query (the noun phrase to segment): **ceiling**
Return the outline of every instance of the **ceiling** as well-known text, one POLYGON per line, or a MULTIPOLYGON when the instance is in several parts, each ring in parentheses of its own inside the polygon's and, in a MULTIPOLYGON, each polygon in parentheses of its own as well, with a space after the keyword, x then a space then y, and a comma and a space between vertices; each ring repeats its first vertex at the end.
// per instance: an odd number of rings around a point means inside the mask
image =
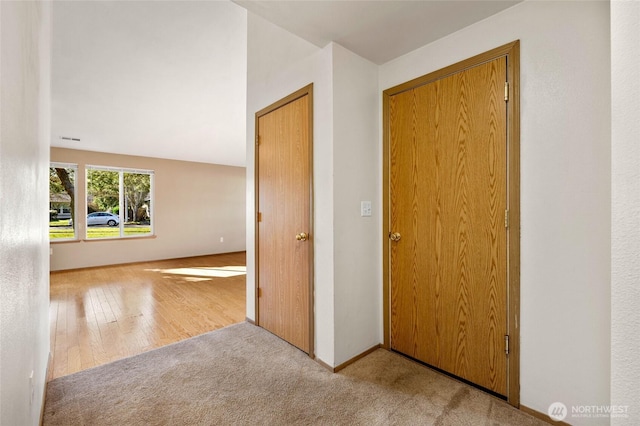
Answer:
POLYGON ((298 1, 256 0, 232 0, 237 4, 310 42, 319 47, 323 47, 332 41, 377 64, 382 64, 499 12, 516 4, 522 0, 514 1, 500 0, 496 1, 476 0, 469 1, 455 0, 374 0, 298 1))
POLYGON ((52 79, 52 146, 113 153, 242 166, 246 164, 246 89, 247 37, 245 8, 320 47, 334 41, 377 64, 384 63, 514 5, 518 1, 384 1, 293 1, 235 0, 235 4, 228 1, 156 1, 54 2, 53 14, 52 79))
POLYGON ((57 1, 53 7, 52 86, 52 146, 124 154, 241 166, 245 164, 246 138, 246 12, 231 2, 129 1, 57 1), (67 141, 60 137, 69 137, 81 141, 67 141))

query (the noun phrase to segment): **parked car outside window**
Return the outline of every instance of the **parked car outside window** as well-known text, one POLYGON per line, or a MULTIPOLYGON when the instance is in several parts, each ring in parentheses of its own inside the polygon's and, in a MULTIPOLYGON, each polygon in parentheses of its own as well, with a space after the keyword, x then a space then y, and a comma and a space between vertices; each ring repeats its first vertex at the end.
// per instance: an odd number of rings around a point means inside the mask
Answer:
MULTIPOLYGON (((106 212, 95 212, 87 215, 87 226, 100 225, 116 226, 119 225, 119 216, 112 213, 106 212)), ((72 220, 70 220, 68 224, 73 225, 72 220)))
POLYGON ((87 226, 98 225, 104 225, 115 226, 119 224, 119 216, 112 213, 106 212, 95 212, 87 215, 87 226))

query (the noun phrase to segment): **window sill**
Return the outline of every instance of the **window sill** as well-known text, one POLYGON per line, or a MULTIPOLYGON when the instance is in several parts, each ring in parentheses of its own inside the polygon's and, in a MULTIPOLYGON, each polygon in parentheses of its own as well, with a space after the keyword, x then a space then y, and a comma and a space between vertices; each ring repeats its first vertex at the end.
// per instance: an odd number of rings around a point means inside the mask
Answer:
POLYGON ((82 241, 83 240, 79 239, 75 238, 76 239, 54 239, 49 241, 51 245, 52 244, 71 243, 78 243, 82 241))

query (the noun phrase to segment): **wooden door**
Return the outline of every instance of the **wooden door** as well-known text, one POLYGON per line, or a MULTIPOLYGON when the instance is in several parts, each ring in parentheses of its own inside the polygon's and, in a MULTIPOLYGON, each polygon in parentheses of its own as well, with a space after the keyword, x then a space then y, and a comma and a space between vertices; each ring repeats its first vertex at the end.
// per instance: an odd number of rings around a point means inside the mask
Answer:
POLYGON ((505 338, 507 334, 507 231, 505 227, 505 212, 507 208, 507 109, 504 92, 507 79, 507 59, 501 57, 393 95, 389 99, 390 153, 389 185, 390 205, 390 284, 391 348, 502 395, 507 395, 507 356, 505 350, 505 338))
POLYGON ((311 87, 309 86, 257 114, 256 132, 257 136, 256 156, 257 196, 257 324, 307 353, 312 354, 312 323, 310 319, 312 287, 311 198, 311 87))

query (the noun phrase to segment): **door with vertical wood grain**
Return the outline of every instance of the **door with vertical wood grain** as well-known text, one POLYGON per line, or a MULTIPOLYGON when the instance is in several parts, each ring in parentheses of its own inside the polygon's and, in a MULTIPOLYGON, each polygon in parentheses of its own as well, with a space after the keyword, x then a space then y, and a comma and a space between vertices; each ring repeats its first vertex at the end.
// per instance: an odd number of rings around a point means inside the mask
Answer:
POLYGON ((390 344, 393 349, 502 395, 507 395, 507 356, 504 351, 507 331, 507 231, 505 227, 505 212, 507 208, 507 110, 504 93, 507 76, 507 59, 502 57, 390 96, 389 101, 389 224, 391 233, 390 252, 390 344))
POLYGON ((312 324, 310 320, 311 309, 312 283, 311 204, 311 87, 309 86, 256 114, 256 133, 257 137, 256 156, 257 256, 257 324, 292 344, 307 353, 312 354, 312 324))

